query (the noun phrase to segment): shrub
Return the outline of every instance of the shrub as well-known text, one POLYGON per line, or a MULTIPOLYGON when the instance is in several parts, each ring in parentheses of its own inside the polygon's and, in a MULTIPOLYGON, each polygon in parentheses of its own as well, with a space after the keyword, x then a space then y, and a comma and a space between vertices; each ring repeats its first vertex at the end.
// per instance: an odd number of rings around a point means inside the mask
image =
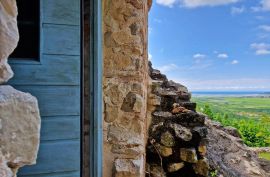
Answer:
POLYGON ((236 115, 231 113, 227 114, 222 114, 221 112, 215 111, 211 108, 209 104, 205 104, 201 109, 204 114, 208 115, 211 119, 219 122, 223 125, 226 126, 230 126, 234 127, 238 129, 243 139, 245 144, 251 147, 266 147, 270 146, 270 118, 266 115, 262 116, 259 120, 247 118, 248 117, 240 117, 236 115))

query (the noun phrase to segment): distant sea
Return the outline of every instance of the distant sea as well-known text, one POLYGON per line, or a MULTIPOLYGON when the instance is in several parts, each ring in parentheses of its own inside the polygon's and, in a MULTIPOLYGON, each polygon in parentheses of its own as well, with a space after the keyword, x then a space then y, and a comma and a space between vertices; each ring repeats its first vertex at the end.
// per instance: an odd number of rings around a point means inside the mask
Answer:
POLYGON ((270 99, 270 91, 195 91, 191 92, 193 97, 269 97, 270 99))

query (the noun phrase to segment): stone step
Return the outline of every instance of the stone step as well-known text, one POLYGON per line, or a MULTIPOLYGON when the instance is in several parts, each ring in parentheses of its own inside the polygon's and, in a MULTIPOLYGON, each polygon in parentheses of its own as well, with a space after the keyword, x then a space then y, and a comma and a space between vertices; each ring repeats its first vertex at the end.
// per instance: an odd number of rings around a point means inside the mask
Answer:
POLYGON ((190 110, 195 111, 196 109, 197 104, 193 102, 179 102, 179 104, 178 102, 179 106, 185 107, 185 108, 190 110))

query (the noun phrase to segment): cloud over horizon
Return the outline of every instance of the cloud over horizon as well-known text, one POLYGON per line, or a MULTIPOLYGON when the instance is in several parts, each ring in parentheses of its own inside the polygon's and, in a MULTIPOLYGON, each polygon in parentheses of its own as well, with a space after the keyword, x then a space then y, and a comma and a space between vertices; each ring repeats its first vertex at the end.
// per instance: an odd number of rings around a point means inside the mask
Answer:
POLYGON ((241 0, 156 0, 157 4, 169 7, 173 7, 175 5, 179 4, 181 6, 188 8, 195 8, 205 6, 214 6, 225 5, 238 2, 241 0))
POLYGON ((238 91, 259 90, 267 90, 267 92, 270 88, 270 79, 262 78, 243 78, 223 79, 212 79, 207 80, 185 79, 180 79, 168 78, 170 79, 186 86, 191 90, 189 91, 238 91))
POLYGON ((266 55, 270 54, 270 44, 264 43, 252 43, 250 46, 251 48, 255 50, 255 54, 258 55, 266 55))

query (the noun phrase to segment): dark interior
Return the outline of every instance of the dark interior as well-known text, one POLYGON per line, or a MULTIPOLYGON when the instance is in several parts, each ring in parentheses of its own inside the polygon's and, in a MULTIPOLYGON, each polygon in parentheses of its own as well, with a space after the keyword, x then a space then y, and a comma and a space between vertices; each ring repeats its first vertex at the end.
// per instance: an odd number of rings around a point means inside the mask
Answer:
POLYGON ((17 59, 23 59, 38 60, 39 58, 39 21, 40 17, 39 6, 39 0, 27 0, 27 4, 25 0, 17 0, 18 12, 18 26, 19 30, 20 38, 18 45, 14 52, 11 54, 10 58, 17 59))

